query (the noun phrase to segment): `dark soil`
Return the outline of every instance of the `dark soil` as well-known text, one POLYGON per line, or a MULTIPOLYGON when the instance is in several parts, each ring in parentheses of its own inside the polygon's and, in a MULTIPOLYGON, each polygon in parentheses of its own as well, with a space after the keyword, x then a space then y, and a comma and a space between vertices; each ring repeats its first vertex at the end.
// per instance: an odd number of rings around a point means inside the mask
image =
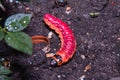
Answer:
POLYGON ((42 35, 47 37, 48 34, 51 30, 53 33, 52 37, 50 40, 50 48, 51 48, 50 52, 55 52, 60 49, 60 45, 58 45, 60 42, 58 35, 46 25, 43 21, 43 15, 47 13, 53 14, 55 16, 59 18, 65 22, 69 24, 70 27, 73 31, 75 35, 77 42, 77 49, 75 54, 73 58, 67 63, 59 67, 51 67, 47 64, 49 59, 45 57, 45 53, 42 50, 45 46, 44 42, 33 46, 33 55, 31 56, 24 54, 13 49, 7 46, 5 42, 3 41, 0 43, 1 47, 0 47, 3 52, 1 52, 1 56, 5 58, 9 61, 11 62, 11 67, 12 73, 9 77, 13 80, 110 80, 110 78, 120 76, 120 0, 67 0, 67 4, 64 6, 55 5, 54 0, 32 0, 32 2, 28 3, 17 3, 13 2, 13 3, 6 2, 4 3, 6 10, 5 15, 9 16, 13 14, 20 13, 26 13, 25 8, 30 8, 30 10, 34 15, 28 27, 23 31, 31 36, 36 35, 42 35), (67 7, 71 7, 71 12, 72 13, 68 14, 65 12, 67 7), (94 13, 96 12, 100 13, 99 14, 95 16, 91 16, 88 14, 92 12, 94 13), (88 66, 88 65, 92 68, 89 68, 85 71, 86 66, 88 66))

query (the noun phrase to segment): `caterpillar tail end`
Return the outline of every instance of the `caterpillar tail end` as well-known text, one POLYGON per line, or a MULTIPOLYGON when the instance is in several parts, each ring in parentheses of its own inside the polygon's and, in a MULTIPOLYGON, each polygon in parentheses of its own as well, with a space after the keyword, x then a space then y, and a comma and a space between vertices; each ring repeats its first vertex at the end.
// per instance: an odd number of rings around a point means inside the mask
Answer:
POLYGON ((52 59, 50 62, 50 66, 53 67, 57 67, 58 66, 58 62, 56 60, 52 59))

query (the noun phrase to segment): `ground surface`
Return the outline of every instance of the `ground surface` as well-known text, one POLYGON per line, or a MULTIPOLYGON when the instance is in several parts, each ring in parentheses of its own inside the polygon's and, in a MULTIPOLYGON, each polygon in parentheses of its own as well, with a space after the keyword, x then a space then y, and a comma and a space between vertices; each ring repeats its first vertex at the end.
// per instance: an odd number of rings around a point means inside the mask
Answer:
POLYGON ((32 2, 30 3, 24 3, 24 5, 20 3, 8 3, 10 2, 5 3, 6 10, 5 14, 8 16, 17 13, 21 12, 25 12, 25 8, 28 7, 30 8, 34 15, 31 22, 27 28, 23 31, 25 32, 31 36, 36 35, 42 35, 47 36, 50 31, 54 32, 53 33, 52 37, 50 40, 51 43, 50 48, 51 48, 50 52, 55 52, 59 49, 60 45, 57 45, 60 43, 58 35, 55 32, 48 28, 48 27, 43 21, 43 15, 47 13, 48 13, 52 14, 61 19, 65 22, 69 24, 70 27, 73 31, 75 35, 77 42, 77 49, 75 54, 73 58, 66 64, 62 66, 58 67, 49 67, 47 64, 47 59, 44 54, 45 54, 41 49, 45 47, 45 45, 41 43, 42 44, 34 45, 33 48, 33 55, 29 56, 14 50, 7 46, 4 42, 0 43, 0 45, 4 45, 4 47, 0 47, 3 51, 1 55, 11 62, 11 69, 13 72, 10 76, 11 80, 109 80, 114 77, 119 77, 120 75, 120 0, 67 0, 67 4, 63 7, 57 7, 53 6, 55 5, 53 0, 32 0, 32 2), (97 12, 101 13, 96 17, 92 17, 88 14, 92 12, 97 12), (65 12, 67 7, 71 7, 71 12, 68 14, 65 12), (85 71, 86 66, 90 66, 87 70, 85 71))

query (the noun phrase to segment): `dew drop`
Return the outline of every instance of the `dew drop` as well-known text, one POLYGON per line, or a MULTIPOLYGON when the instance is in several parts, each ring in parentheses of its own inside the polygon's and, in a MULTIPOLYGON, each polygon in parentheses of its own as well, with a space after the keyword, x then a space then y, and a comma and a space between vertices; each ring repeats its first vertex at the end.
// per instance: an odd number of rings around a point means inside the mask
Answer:
POLYGON ((10 28, 12 25, 9 25, 10 28))
POLYGON ((16 26, 15 29, 18 29, 16 26))
POLYGON ((6 27, 6 29, 9 29, 9 27, 6 27))
POLYGON ((9 38, 8 36, 8 40, 11 40, 10 36, 9 38))
POLYGON ((23 21, 23 23, 26 23, 26 21, 23 21))
POLYGON ((13 30, 13 27, 8 27, 8 29, 9 31, 13 30))

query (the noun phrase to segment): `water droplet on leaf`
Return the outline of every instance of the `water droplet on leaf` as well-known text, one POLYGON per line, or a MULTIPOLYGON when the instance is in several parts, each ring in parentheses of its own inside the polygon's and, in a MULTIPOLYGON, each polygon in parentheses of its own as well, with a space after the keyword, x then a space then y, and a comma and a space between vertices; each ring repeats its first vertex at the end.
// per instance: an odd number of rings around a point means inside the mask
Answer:
POLYGON ((23 23, 26 23, 26 21, 23 21, 23 23))
POLYGON ((15 29, 18 29, 16 26, 15 29))
POLYGON ((11 40, 10 36, 9 38, 8 36, 8 40, 11 40))

